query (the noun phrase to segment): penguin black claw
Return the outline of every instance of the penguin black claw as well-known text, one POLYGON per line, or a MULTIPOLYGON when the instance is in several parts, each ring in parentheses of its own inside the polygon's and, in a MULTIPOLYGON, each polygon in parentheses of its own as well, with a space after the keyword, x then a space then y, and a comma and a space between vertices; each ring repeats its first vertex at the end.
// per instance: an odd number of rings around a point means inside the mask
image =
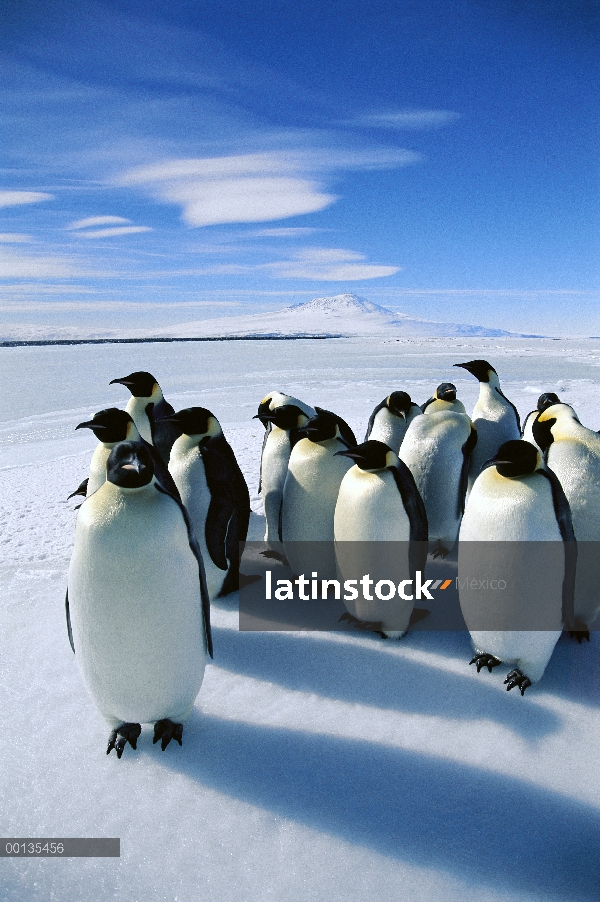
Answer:
POLYGON ((261 556, 272 559, 277 560, 281 562, 287 566, 288 562, 285 556, 277 551, 272 550, 268 550, 263 552, 260 552, 261 556))
POLYGON ((106 753, 109 755, 113 748, 116 749, 118 760, 122 756, 125 745, 129 742, 134 751, 137 746, 137 740, 141 733, 141 725, 138 723, 125 723, 111 732, 106 753))
POLYGON ((577 642, 581 645, 584 639, 590 642, 590 632, 586 628, 581 630, 569 630, 569 636, 577 640, 577 642))
POLYGON ((532 685, 531 680, 517 669, 513 669, 507 676, 504 682, 507 687, 507 692, 517 686, 520 690, 523 697, 526 689, 527 688, 532 685))
POLYGON ((153 744, 161 740, 161 748, 164 752, 172 738, 182 747, 182 742, 183 724, 175 723, 169 719, 165 718, 155 723, 154 730, 153 744))
POLYGON ((360 630, 373 632, 378 635, 383 639, 387 639, 388 637, 381 629, 381 622, 375 622, 363 621, 355 617, 348 612, 341 615, 338 622, 346 621, 353 627, 360 630))
POLYGON ((432 554, 432 558, 435 559, 438 557, 445 559, 448 555, 450 553, 448 549, 440 543, 433 551, 432 554))
POLYGON ((489 672, 491 673, 494 667, 498 666, 501 662, 500 660, 490 654, 482 653, 477 653, 469 663, 469 665, 476 664, 478 674, 483 667, 487 666, 489 672))

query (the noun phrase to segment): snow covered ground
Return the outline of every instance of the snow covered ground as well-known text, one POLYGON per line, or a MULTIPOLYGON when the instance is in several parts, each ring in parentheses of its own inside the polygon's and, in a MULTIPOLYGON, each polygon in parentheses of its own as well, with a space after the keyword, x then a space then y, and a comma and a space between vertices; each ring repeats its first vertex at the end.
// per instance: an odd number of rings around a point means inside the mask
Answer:
POLYGON ((469 410, 477 395, 477 381, 450 364, 483 357, 496 366, 505 391, 525 416, 543 390, 553 390, 576 408, 584 424, 599 430, 600 340, 407 339, 379 338, 341 340, 15 348, 0 349, 0 497, 1 775, 0 834, 5 837, 121 837, 121 859, 0 860, 1 897, 12 902, 96 902, 109 899, 190 902, 198 900, 382 902, 596 900, 600 897, 600 638, 582 647, 562 638, 541 683, 522 697, 506 691, 499 676, 471 668, 468 634, 417 632, 396 643, 371 636, 335 633, 239 633, 235 596, 213 604, 215 655, 184 733, 184 744, 161 752, 145 727, 136 752, 127 747, 122 759, 105 755, 108 730, 86 693, 66 636, 63 601, 75 516, 67 496, 86 474, 94 436, 72 430, 102 406, 124 405, 129 393, 108 381, 138 369, 152 370, 175 408, 197 404, 214 410, 234 448, 251 488, 254 538, 261 537, 261 505, 257 487, 262 425, 251 419, 262 396, 275 388, 340 413, 362 438, 370 410, 391 390, 406 389, 421 403, 440 381, 454 381, 469 410))

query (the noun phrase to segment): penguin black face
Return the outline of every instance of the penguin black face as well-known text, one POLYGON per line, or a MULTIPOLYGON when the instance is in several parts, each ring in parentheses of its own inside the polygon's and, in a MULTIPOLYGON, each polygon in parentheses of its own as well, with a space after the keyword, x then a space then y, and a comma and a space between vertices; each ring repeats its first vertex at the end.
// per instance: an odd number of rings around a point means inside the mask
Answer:
POLYGON ((558 422, 554 416, 541 421, 542 412, 537 417, 532 426, 532 431, 533 437, 542 452, 546 452, 549 447, 554 441, 554 437, 552 433, 552 427, 558 422))
POLYGON ((353 448, 337 452, 335 456, 344 456, 354 460, 355 464, 362 470, 382 470, 388 467, 387 459, 392 449, 384 443, 376 440, 369 440, 353 448))
POLYGON ((473 360, 468 362, 452 365, 454 366, 465 369, 478 379, 481 382, 487 383, 490 379, 490 371, 496 372, 489 362, 482 360, 473 360))
POLYGON ((287 431, 298 426, 298 420, 301 415, 305 416, 304 412, 295 405, 284 405, 271 412, 259 414, 254 418, 259 418, 265 427, 270 423, 272 423, 279 428, 287 431))
POLYGON ((523 440, 510 440, 500 446, 495 457, 491 462, 495 465, 499 475, 509 478, 514 478, 532 474, 536 469, 539 462, 539 451, 530 443, 523 440))
POLYGON ((391 393, 387 400, 387 406, 390 411, 398 416, 406 417, 412 404, 410 396, 405 391, 396 391, 391 393))
POLYGON ((107 461, 107 480, 112 483, 122 488, 140 488, 149 484, 153 478, 154 467, 151 455, 146 447, 136 442, 121 442, 112 449, 107 461))
POLYGON ((82 422, 76 426, 76 430, 83 428, 88 428, 92 430, 98 440, 108 444, 123 441, 127 438, 127 431, 133 421, 131 417, 126 411, 116 408, 107 408, 96 413, 91 421, 82 422))
POLYGON ((435 394, 436 399, 451 402, 456 401, 456 386, 448 382, 440 384, 437 388, 435 394))
POLYGON ((110 384, 118 383, 128 387, 133 397, 150 397, 154 391, 154 386, 158 384, 155 378, 149 373, 145 371, 138 371, 128 375, 128 376, 111 380, 110 384))
POLYGON ((555 393, 549 392, 543 394, 539 396, 537 403, 537 410, 540 412, 544 412, 547 408, 556 404, 561 403, 559 397, 555 393))
POLYGON ((182 410, 167 417, 160 418, 157 422, 169 422, 178 426, 182 433, 189 436, 196 435, 205 435, 211 433, 211 425, 213 426, 212 431, 214 435, 214 423, 216 423, 216 419, 212 413, 207 409, 202 407, 190 407, 182 410), (213 425, 210 421, 212 417, 213 425))
POLYGON ((335 417, 324 411, 315 416, 311 417, 305 425, 298 430, 298 436, 301 438, 306 438, 313 442, 320 442, 335 438, 338 430, 338 423, 335 417))

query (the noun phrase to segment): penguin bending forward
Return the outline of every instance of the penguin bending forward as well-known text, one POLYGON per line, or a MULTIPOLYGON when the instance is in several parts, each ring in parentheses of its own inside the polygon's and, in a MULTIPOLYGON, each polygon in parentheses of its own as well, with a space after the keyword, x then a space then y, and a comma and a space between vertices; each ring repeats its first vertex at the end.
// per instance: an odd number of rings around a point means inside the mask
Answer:
POLYGON ((559 480, 570 506, 574 531, 578 544, 578 558, 574 605, 576 625, 569 631, 580 643, 585 637, 589 642, 589 630, 600 613, 600 566, 598 553, 600 538, 600 435, 580 423, 574 410, 569 405, 558 403, 548 407, 538 415, 532 426, 535 441, 544 453, 547 464, 559 480))
POLYGON ((219 422, 209 410, 201 407, 191 407, 167 417, 181 434, 172 446, 169 467, 189 516, 203 556, 210 597, 224 596, 239 588, 240 544, 246 542, 250 513, 250 502, 248 488, 233 451, 224 436, 219 422))
POLYGON ((154 480, 152 459, 147 449, 139 443, 121 442, 112 450, 107 463, 107 481, 83 502, 77 517, 74 547, 69 569, 66 608, 69 637, 85 682, 95 704, 112 729, 107 754, 115 747, 119 759, 127 742, 135 749, 142 723, 154 723, 154 743, 160 740, 163 751, 172 738, 181 744, 183 723, 191 710, 202 683, 207 653, 212 657, 209 602, 202 560, 188 517, 181 503, 164 491, 154 480))
POLYGON ((495 369, 486 360, 474 360, 453 365, 466 370, 478 379, 480 384, 479 395, 471 416, 478 435, 477 445, 471 456, 468 479, 468 491, 483 468, 484 464, 495 455, 500 445, 507 441, 520 439, 521 433, 519 415, 517 409, 506 397, 501 390, 498 375, 495 369))
POLYGON ((467 412, 462 402, 457 399, 457 393, 456 386, 449 382, 445 382, 438 385, 433 396, 421 405, 422 412, 429 414, 443 410, 450 410, 461 413, 467 412))
POLYGON ((415 417, 422 414, 421 408, 411 400, 410 396, 405 391, 394 391, 373 410, 369 420, 365 437, 365 441, 374 440, 382 442, 390 447, 397 453, 409 425, 415 417))
MULTIPOLYGON (((415 579, 415 570, 424 573, 427 554, 428 531, 426 510, 410 470, 386 444, 375 440, 369 440, 356 447, 338 451, 337 456, 349 458, 355 463, 346 473, 341 483, 335 509, 334 524, 335 547, 338 570, 342 577, 372 572, 373 542, 399 543, 393 560, 386 561, 386 577, 395 574, 395 583, 404 578, 415 579)), ((357 620, 376 625, 376 631, 389 638, 401 638, 408 628, 414 604, 414 596, 384 600, 375 596, 370 600, 359 596, 356 601, 345 601, 348 612, 357 620)))
POLYGON ((538 415, 552 405, 561 403, 559 398, 555 393, 550 392, 540 395, 537 402, 536 409, 528 413, 523 423, 521 435, 522 439, 529 442, 534 445, 537 445, 533 436, 533 422, 537 419, 538 415))
POLYGON ((485 666, 490 672, 502 662, 515 666, 504 680, 508 691, 517 686, 523 695, 527 687, 541 679, 563 626, 573 624, 573 598, 577 552, 569 504, 555 474, 544 467, 541 452, 523 440, 510 440, 500 446, 496 456, 474 482, 460 529, 458 560, 458 583, 461 608, 476 653, 470 664, 476 664, 478 672, 485 666), (498 586, 503 578, 506 586, 498 586))
POLYGON ((132 396, 126 406, 126 410, 132 417, 141 435, 146 442, 155 445, 165 464, 168 464, 170 452, 173 443, 179 434, 174 425, 165 419, 174 412, 174 408, 164 399, 162 391, 156 379, 149 373, 145 371, 137 371, 124 377, 111 380, 110 384, 122 384, 130 390, 132 396))

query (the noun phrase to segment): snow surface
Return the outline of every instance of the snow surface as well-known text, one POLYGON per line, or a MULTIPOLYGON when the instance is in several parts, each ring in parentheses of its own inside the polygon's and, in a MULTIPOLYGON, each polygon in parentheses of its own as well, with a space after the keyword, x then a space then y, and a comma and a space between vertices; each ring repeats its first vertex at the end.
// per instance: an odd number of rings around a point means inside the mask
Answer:
POLYGON ((195 900, 381 902, 596 900, 600 897, 600 639, 596 632, 588 646, 561 639, 542 680, 524 696, 506 692, 501 677, 467 666, 472 652, 467 633, 414 632, 399 642, 343 633, 239 633, 235 595, 213 604, 215 652, 182 743, 162 753, 145 727, 135 752, 127 746, 122 759, 105 755, 107 728, 87 694, 67 640, 63 601, 75 516, 67 496, 86 474, 94 439, 73 427, 103 407, 126 404, 128 392, 108 381, 138 368, 153 371, 173 406, 205 405, 218 416, 249 482, 253 509, 252 535, 258 539, 264 529, 257 487, 262 425, 252 417, 261 398, 274 388, 340 413, 362 438, 371 409, 391 391, 403 389, 422 402, 440 381, 453 381, 470 411, 477 395, 477 381, 450 364, 474 358, 487 358, 497 367, 504 390, 525 416, 543 390, 555 391, 576 409, 584 424, 599 429, 600 342, 496 339, 392 340, 374 338, 317 341, 0 348, 3 392, 0 401, 0 609, 2 713, 0 834, 5 837, 121 837, 121 859, 0 860, 1 897, 8 902, 97 902, 110 899, 191 902, 195 900))
POLYGON ((102 329, 79 326, 67 326, 59 328, 37 325, 0 323, 0 340, 37 340, 94 339, 112 337, 198 337, 221 336, 308 336, 325 335, 348 336, 388 336, 391 332, 403 337, 481 336, 500 337, 518 334, 474 325, 433 322, 394 312, 353 294, 343 294, 330 297, 316 298, 308 302, 265 313, 222 317, 189 322, 152 329, 102 329))

